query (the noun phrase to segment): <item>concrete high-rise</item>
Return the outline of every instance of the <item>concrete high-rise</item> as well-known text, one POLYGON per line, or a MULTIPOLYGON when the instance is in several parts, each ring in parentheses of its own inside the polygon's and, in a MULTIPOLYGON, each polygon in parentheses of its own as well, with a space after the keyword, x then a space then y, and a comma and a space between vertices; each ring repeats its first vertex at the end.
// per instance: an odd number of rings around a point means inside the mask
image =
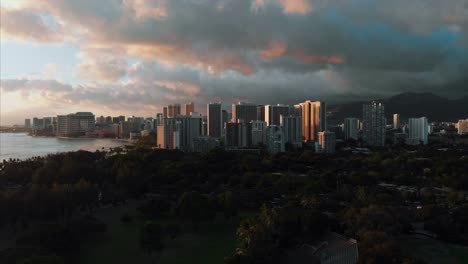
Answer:
POLYGON ((282 115, 287 116, 289 115, 290 107, 287 105, 278 104, 276 105, 266 105, 265 108, 265 122, 266 122, 268 126, 276 125, 279 126, 280 124, 280 116, 282 115))
POLYGON ((168 109, 167 117, 175 117, 179 115, 181 115, 181 105, 179 104, 173 104, 169 105, 167 109, 168 109))
POLYGON ((225 123, 225 143, 226 147, 231 148, 243 148, 247 147, 251 145, 252 133, 252 127, 251 123, 240 122, 234 123, 235 122, 225 123))
POLYGON ((344 138, 345 140, 352 139, 357 140, 358 138, 358 132, 359 120, 356 118, 345 118, 344 121, 344 138))
POLYGON ((207 132, 208 136, 212 137, 219 138, 222 136, 222 130, 223 126, 222 121, 222 116, 221 103, 209 103, 207 106, 207 132))
POLYGON ((272 125, 267 127, 266 146, 267 144, 268 151, 272 153, 285 152, 285 141, 284 134, 282 128, 278 125, 272 125))
POLYGON ((468 119, 464 119, 466 120, 459 120, 457 125, 458 127, 458 134, 461 135, 468 134, 468 119))
POLYGON ((189 102, 191 103, 185 104, 185 115, 189 116, 192 112, 195 112, 195 106, 193 102, 189 102))
POLYGON ((31 119, 25 119, 25 125, 24 123, 25 128, 31 128, 31 119))
POLYGON ((393 117, 393 128, 395 129, 399 129, 401 126, 400 119, 400 115, 398 114, 394 114, 393 117))
POLYGON ((231 122, 239 122, 240 119, 244 122, 248 123, 252 121, 253 120, 258 120, 258 106, 254 104, 244 103, 240 102, 237 104, 232 104, 232 117, 231 122))
POLYGON ((77 112, 77 113, 65 115, 61 115, 57 116, 57 136, 62 137, 68 137, 79 136, 83 135, 87 132, 94 131, 95 125, 95 116, 90 112, 77 112))
POLYGON ((167 118, 168 116, 168 108, 167 107, 163 107, 163 118, 167 118))
POLYGON ((318 133, 318 147, 317 152, 324 153, 333 153, 335 152, 336 138, 335 133, 327 131, 323 131, 318 133))
POLYGON ((303 140, 307 142, 310 141, 318 141, 318 133, 327 130, 326 113, 326 103, 319 101, 309 101, 309 100, 301 104, 302 118, 302 132, 303 140))
POLYGON ((156 125, 157 126, 159 125, 162 124, 163 120, 163 113, 157 113, 156 116, 156 121, 155 119, 156 125))
POLYGON ((371 101, 371 102, 363 104, 363 121, 362 125, 363 139, 366 144, 370 146, 384 146, 385 144, 386 121, 385 116, 385 107, 383 103, 375 101, 371 101))
POLYGON ((263 105, 258 105, 257 108, 257 120, 259 120, 264 121, 265 119, 265 106, 263 105))
POLYGON ((192 115, 187 116, 181 115, 175 117, 169 118, 164 119, 163 124, 159 125, 157 129, 157 145, 159 148, 172 149, 179 149, 185 151, 193 151, 194 147, 194 140, 200 137, 202 119, 200 114, 192 112, 192 115))
POLYGON ((252 129, 252 134, 251 145, 253 146, 257 146, 261 144, 265 144, 266 142, 266 130, 267 126, 265 121, 260 120, 256 120, 250 122, 252 129))
POLYGON ((296 116, 292 115, 288 116, 281 115, 280 118, 280 124, 283 130, 285 143, 287 143, 291 144, 294 148, 298 148, 302 147, 302 121, 300 116, 296 116))
POLYGON ((409 118, 408 122, 409 132, 407 143, 414 145, 424 144, 425 146, 428 142, 428 119, 425 117, 421 117, 419 118, 409 118))
POLYGON ((292 114, 296 116, 300 116, 298 117, 302 116, 302 109, 301 104, 297 104, 293 106, 293 110, 292 114))

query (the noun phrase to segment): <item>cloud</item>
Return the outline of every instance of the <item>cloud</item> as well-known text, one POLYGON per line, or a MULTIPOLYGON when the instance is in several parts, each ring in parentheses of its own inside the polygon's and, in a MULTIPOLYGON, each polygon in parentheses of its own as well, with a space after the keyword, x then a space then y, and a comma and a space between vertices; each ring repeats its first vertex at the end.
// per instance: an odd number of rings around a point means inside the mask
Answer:
POLYGON ((61 42, 65 38, 62 25, 49 17, 46 19, 50 20, 47 22, 43 15, 40 14, 27 9, 17 9, 1 8, 0 19, 1 33, 7 36, 27 41, 50 42, 61 42))
MULTIPOLYGON (((21 9, 2 9, 2 29, 8 36, 40 42, 63 41, 64 35, 81 50, 75 73, 78 80, 72 85, 64 84, 68 90, 61 90, 57 100, 95 106, 136 111, 140 108, 156 111, 164 104, 192 100, 201 105, 214 98, 230 102, 240 97, 261 103, 295 103, 307 99, 345 100, 360 97, 379 97, 407 91, 429 91, 452 96, 461 95, 467 91, 460 88, 467 78, 468 58, 468 7, 465 0, 438 1, 434 0, 394 1, 342 0, 130 0, 50 0, 41 2, 31 1, 21 9)), ((29 89, 36 80, 15 80, 29 89)), ((7 83, 5 91, 12 92, 11 84, 7 83)))
POLYGON ((110 55, 100 54, 101 53, 94 54, 90 54, 85 52, 81 54, 81 62, 77 65, 76 74, 78 77, 84 80, 93 80, 98 81, 113 82, 117 81, 126 75, 128 65, 126 60, 121 58, 116 58, 110 55))

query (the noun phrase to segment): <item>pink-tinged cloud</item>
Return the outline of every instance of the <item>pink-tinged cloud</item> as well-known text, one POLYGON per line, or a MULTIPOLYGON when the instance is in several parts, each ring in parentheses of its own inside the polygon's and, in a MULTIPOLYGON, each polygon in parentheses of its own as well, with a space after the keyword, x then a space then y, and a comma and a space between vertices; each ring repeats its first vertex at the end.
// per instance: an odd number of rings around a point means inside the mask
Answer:
POLYGON ((114 82, 125 76, 127 71, 128 65, 125 59, 120 58, 109 55, 101 54, 98 53, 94 54, 82 53, 81 56, 82 61, 77 65, 76 74, 79 77, 84 80, 90 80, 110 82, 114 82))
POLYGON ((283 42, 277 41, 272 41, 267 48, 260 51, 260 56, 265 59, 270 59, 280 57, 286 54, 287 52, 287 47, 283 42))
POLYGON ((53 26, 46 24, 40 14, 27 9, 15 9, 1 8, 0 15, 1 22, 0 24, 1 34, 7 36, 16 38, 22 40, 27 41, 50 42, 60 42, 64 40, 65 36, 62 27, 62 25, 56 22, 53 26))
POLYGON ((251 9, 255 11, 257 11, 262 8, 266 6, 268 4, 272 4, 281 6, 283 9, 284 13, 289 14, 296 14, 305 15, 309 13, 313 10, 313 6, 312 5, 311 0, 253 0, 252 2, 251 9))
POLYGON ((206 49, 196 50, 188 45, 180 43, 180 44, 175 43, 172 45, 166 44, 150 43, 152 44, 134 45, 127 45, 127 55, 132 56, 141 57, 147 59, 157 60, 163 64, 170 65, 176 62, 183 65, 189 65, 203 69, 208 72, 214 74, 219 74, 227 70, 233 70, 245 75, 250 75, 256 72, 255 66, 247 62, 243 55, 238 52, 231 51, 213 50, 206 49))
POLYGON ((312 11, 312 3, 308 0, 279 0, 281 5, 282 5, 285 13, 290 14, 299 14, 303 15, 307 14, 312 11))
POLYGON ((132 10, 134 14, 137 19, 143 19, 147 18, 160 19, 167 17, 166 0, 124 0, 124 6, 132 10))
POLYGON ((336 64, 340 64, 344 63, 344 59, 342 57, 336 56, 320 55, 312 54, 308 54, 301 50, 294 50, 292 56, 293 54, 293 57, 302 62, 308 64, 318 64, 323 63, 336 64))

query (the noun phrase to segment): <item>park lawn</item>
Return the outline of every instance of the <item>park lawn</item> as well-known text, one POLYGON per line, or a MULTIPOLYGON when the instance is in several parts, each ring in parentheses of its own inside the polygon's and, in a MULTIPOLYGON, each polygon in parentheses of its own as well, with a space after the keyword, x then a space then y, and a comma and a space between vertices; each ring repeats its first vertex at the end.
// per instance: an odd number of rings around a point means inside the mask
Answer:
POLYGON ((428 263, 459 264, 463 264, 468 263, 468 248, 462 246, 446 243, 440 241, 427 238, 422 238, 413 236, 409 236, 402 239, 403 247, 408 253, 414 257, 419 258, 424 260, 428 263))
MULTIPOLYGON (((129 224, 123 224, 120 220, 120 216, 124 213, 129 213, 136 216, 136 204, 130 203, 126 205, 113 208, 109 208, 104 211, 97 212, 96 216, 108 224, 108 231, 104 234, 99 234, 89 240, 87 244, 83 246, 81 255, 76 263, 93 264, 111 263, 116 264, 139 263, 143 264, 156 262, 162 264, 177 264, 188 263, 199 264, 223 263, 224 258, 234 252, 236 244, 236 231, 239 224, 239 220, 232 220, 228 222, 221 222, 207 223, 200 225, 193 231, 184 231, 175 239, 166 238, 163 243, 165 247, 161 252, 154 252, 152 256, 144 253, 139 246, 139 231, 142 223, 137 221, 129 224)), ((241 218, 253 215, 252 213, 242 213, 241 218)))

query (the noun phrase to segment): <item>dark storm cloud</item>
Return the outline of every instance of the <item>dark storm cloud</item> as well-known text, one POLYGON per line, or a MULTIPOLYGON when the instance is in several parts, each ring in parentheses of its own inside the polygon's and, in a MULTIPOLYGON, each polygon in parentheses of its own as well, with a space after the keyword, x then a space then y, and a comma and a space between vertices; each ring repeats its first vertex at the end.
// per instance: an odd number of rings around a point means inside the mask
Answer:
POLYGON ((234 0, 230 1, 200 0, 112 0, 96 1, 50 0, 28 7, 66 24, 79 40, 80 48, 90 55, 80 64, 83 75, 105 81, 129 80, 129 82, 114 84, 113 88, 101 84, 94 89, 74 89, 73 93, 67 94, 67 99, 108 104, 126 101, 157 105, 190 99, 201 103, 218 98, 227 102, 242 98, 263 103, 292 103, 311 98, 327 99, 384 96, 407 91, 428 91, 451 96, 466 93, 461 86, 467 78, 468 58, 468 13, 467 0, 440 1, 436 0, 377 0, 309 0, 234 0), (129 58, 143 62, 131 64, 125 61, 129 58))

